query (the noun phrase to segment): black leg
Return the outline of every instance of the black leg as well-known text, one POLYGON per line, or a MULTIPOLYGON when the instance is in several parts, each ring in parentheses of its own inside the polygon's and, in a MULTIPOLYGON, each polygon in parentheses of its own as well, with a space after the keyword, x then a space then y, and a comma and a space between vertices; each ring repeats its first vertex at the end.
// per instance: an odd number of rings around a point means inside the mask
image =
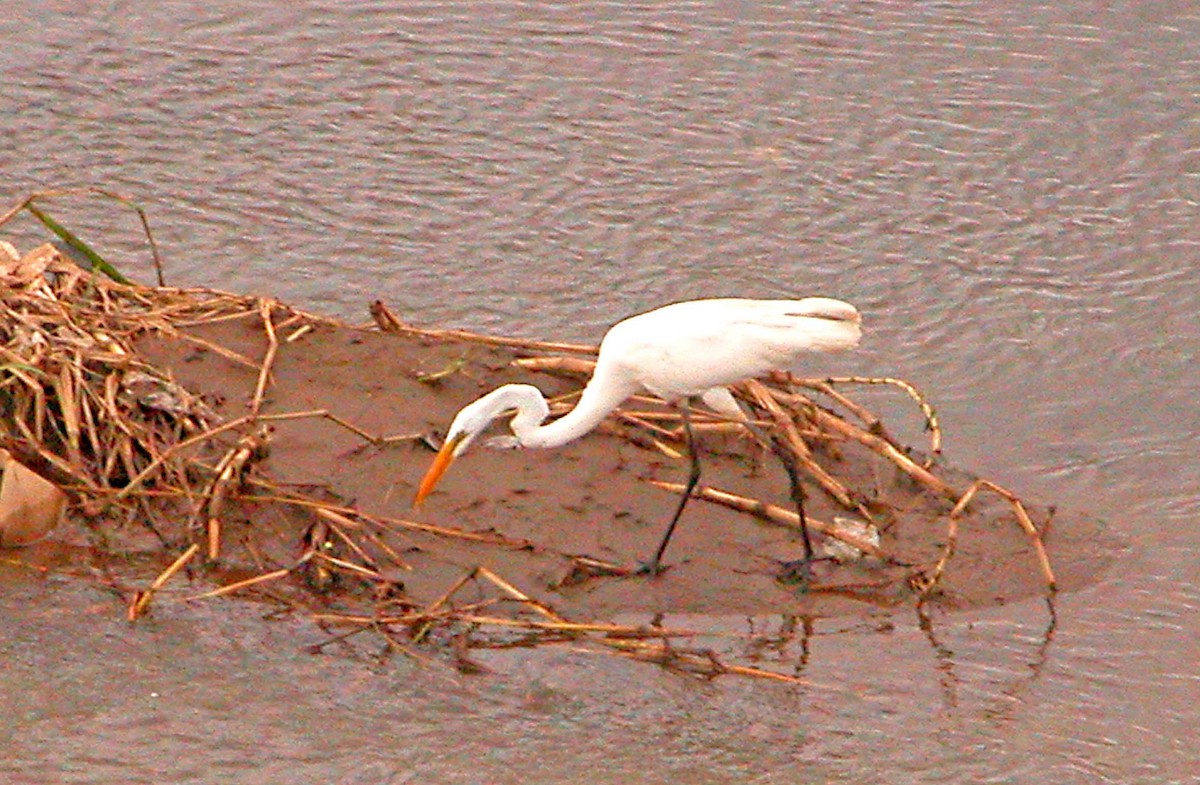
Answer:
POLYGON ((790 583, 795 583, 807 588, 810 575, 810 568, 814 555, 804 506, 805 494, 800 481, 794 453, 775 435, 766 435, 753 425, 748 422, 743 423, 757 439, 772 450, 781 462, 788 476, 790 487, 790 494, 797 511, 802 537, 804 552, 803 559, 784 563, 781 578, 790 583))
POLYGON ((653 575, 658 574, 661 570, 660 562, 683 511, 687 504, 695 487, 701 477, 701 469, 693 432, 690 421, 690 411, 688 402, 684 400, 679 406, 684 427, 687 447, 690 459, 690 471, 687 483, 673 517, 670 522, 655 553, 649 563, 642 565, 638 572, 653 575))
POLYGON ((803 560, 787 562, 783 566, 781 577, 791 583, 795 583, 805 588, 808 586, 814 553, 808 528, 804 504, 805 493, 799 479, 794 454, 783 445, 773 439, 771 445, 784 466, 789 478, 791 497, 796 507, 803 541, 804 555, 803 560))

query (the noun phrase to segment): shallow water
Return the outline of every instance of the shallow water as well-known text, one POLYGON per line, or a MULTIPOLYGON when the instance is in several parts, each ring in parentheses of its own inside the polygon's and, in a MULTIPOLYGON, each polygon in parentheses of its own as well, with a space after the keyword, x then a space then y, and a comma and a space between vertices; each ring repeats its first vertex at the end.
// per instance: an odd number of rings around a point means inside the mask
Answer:
MULTIPOLYGON (((0 19, 0 129, 4 200, 50 185, 99 184, 130 194, 148 208, 171 283, 267 293, 314 310, 365 320, 366 302, 381 296, 413 322, 591 341, 618 317, 667 300, 701 296, 827 293, 857 302, 870 330, 861 352, 815 364, 817 370, 903 375, 930 393, 944 424, 948 459, 1038 499, 1103 517, 1130 548, 1098 586, 1058 598, 1055 627, 1040 602, 934 618, 928 628, 903 613, 888 626, 817 620, 811 632, 763 651, 795 666, 816 685, 799 690, 729 679, 703 685, 650 667, 565 651, 492 656, 499 677, 461 677, 400 662, 382 670, 347 657, 304 654, 320 633, 234 604, 162 607, 151 623, 127 627, 114 600, 87 581, 0 564, 3 776, 13 782, 490 782, 568 781, 715 782, 1194 782, 1200 650, 1200 471, 1192 453, 1200 432, 1199 348, 1200 4, 985 3, 675 4, 664 6, 438 3, 346 7, 329 1, 285 4, 22 4, 0 19)), ((108 205, 73 200, 53 211, 137 278, 153 278, 134 218, 108 205)), ((908 407, 879 400, 921 439, 908 407)), ((41 234, 20 218, 16 240, 26 248, 41 234)))

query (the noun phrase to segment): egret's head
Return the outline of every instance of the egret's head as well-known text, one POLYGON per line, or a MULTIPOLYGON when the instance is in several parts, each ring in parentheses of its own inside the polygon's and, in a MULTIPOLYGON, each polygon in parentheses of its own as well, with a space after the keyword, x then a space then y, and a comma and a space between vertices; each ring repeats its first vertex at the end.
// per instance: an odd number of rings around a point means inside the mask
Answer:
MULTIPOLYGON (((420 483, 413 504, 419 506, 437 484, 454 459, 463 454, 488 427, 497 418, 515 413, 520 418, 523 409, 529 412, 540 421, 548 410, 539 392, 534 388, 527 385, 505 385, 466 406, 458 412, 451 424, 444 443, 420 483), (530 403, 535 398, 542 404, 530 403)), ((520 447, 520 440, 515 436, 498 436, 486 441, 487 446, 502 448, 520 447)))
POLYGON ((467 450, 479 434, 486 428, 493 418, 481 418, 472 411, 473 404, 459 412, 452 423, 445 440, 419 485, 413 504, 418 507, 433 489, 453 461, 467 450))

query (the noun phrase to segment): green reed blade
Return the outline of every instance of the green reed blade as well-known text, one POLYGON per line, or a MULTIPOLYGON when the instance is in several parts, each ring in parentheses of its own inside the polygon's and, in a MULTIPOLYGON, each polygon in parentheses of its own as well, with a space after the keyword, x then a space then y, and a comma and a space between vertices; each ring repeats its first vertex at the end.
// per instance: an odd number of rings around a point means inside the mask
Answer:
POLYGON ((25 207, 66 244, 83 255, 93 267, 119 283, 126 284, 132 283, 127 279, 88 245, 42 210, 30 202, 25 207))

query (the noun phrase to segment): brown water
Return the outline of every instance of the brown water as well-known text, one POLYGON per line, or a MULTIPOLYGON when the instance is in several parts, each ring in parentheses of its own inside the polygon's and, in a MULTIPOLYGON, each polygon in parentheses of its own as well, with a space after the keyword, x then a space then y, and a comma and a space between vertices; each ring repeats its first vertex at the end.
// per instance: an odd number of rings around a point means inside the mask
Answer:
MULTIPOLYGON (((499 676, 460 677, 399 662, 386 668, 302 651, 321 634, 232 603, 169 607, 133 628, 93 582, 0 564, 0 775, 10 783, 271 782, 1196 782, 1200 684, 1200 466, 1193 455, 1200 431, 1200 230, 1200 3, 1055 2, 614 4, 399 3, 376 6, 324 3, 33 3, 7 7, 0 23, 0 188, 10 201, 39 186, 92 183, 130 193, 149 208, 172 282, 269 293, 313 309, 359 318, 377 296, 418 322, 568 339, 596 339, 615 318, 667 300, 700 296, 828 293, 857 302, 869 322, 864 349, 831 369, 907 377, 929 392, 943 418, 949 459, 1037 498, 1103 517, 1131 547, 1097 587, 1058 598, 1056 627, 1038 602, 920 621, 900 614, 887 626, 820 621, 785 639, 786 619, 746 620, 769 639, 763 655, 790 662, 820 686, 799 690, 727 678, 711 684, 568 650, 494 657, 499 676)), ((152 275, 132 217, 86 201, 59 207, 58 214, 143 281, 152 275)), ((18 245, 41 235, 21 222, 18 245)))

